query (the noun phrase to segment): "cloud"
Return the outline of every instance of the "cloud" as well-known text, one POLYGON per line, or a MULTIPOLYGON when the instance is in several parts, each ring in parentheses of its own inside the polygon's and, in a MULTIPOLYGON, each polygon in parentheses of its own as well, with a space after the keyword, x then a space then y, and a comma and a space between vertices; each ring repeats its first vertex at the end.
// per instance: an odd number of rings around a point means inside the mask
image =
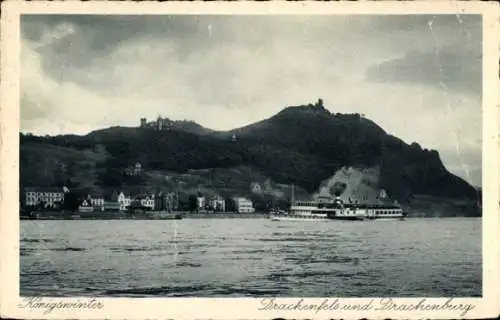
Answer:
POLYGON ((391 82, 395 83, 402 82, 411 83, 413 82, 436 87, 445 90, 455 90, 461 92, 468 92, 480 96, 482 91, 481 54, 470 50, 465 52, 461 52, 455 47, 448 47, 438 51, 428 52, 413 51, 408 53, 403 57, 383 62, 370 68, 367 73, 367 78, 369 81, 382 82, 391 82))
POLYGON ((378 19, 376 28, 388 31, 392 38, 394 33, 412 40, 416 44, 399 54, 374 64, 367 69, 366 76, 367 80, 375 82, 420 84, 446 90, 451 90, 461 93, 465 92, 481 97, 482 85, 482 48, 481 15, 421 15, 419 16, 410 16, 405 19, 399 17, 395 19, 378 19))

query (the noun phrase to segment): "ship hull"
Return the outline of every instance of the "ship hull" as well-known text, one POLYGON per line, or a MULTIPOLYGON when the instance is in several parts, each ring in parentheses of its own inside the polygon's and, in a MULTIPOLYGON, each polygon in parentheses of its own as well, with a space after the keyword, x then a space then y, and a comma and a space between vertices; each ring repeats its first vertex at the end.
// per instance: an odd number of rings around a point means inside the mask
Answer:
POLYGON ((327 221, 329 220, 326 216, 322 217, 310 217, 306 216, 290 215, 270 215, 270 219, 273 221, 307 221, 314 222, 323 221, 327 221))
POLYGON ((274 215, 272 214, 268 217, 273 221, 309 221, 313 222, 318 221, 328 221, 332 220, 343 221, 362 221, 366 220, 387 221, 393 221, 404 220, 404 216, 383 217, 369 216, 371 217, 359 216, 346 216, 348 217, 340 216, 331 216, 329 217, 325 215, 321 217, 317 216, 297 215, 274 215))
POLYGON ((336 216, 338 217, 330 217, 327 219, 331 220, 335 220, 352 221, 362 221, 366 219, 364 216, 360 216, 346 217, 342 217, 336 216))

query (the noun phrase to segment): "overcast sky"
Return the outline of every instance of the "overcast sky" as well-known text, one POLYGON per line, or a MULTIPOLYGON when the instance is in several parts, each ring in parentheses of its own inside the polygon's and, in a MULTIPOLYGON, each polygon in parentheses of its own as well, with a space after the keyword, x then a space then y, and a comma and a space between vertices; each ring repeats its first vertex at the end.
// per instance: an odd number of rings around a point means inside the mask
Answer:
POLYGON ((329 110, 333 112, 364 114, 387 131, 409 143, 416 141, 424 147, 438 150, 447 168, 476 186, 481 185, 481 97, 482 93, 481 50, 481 16, 459 15, 415 16, 148 16, 24 15, 21 20, 21 131, 38 134, 85 133, 95 129, 114 125, 137 126, 140 117, 155 118, 160 114, 175 120, 188 119, 213 129, 231 129, 272 116, 286 106, 313 102, 321 97, 329 110))

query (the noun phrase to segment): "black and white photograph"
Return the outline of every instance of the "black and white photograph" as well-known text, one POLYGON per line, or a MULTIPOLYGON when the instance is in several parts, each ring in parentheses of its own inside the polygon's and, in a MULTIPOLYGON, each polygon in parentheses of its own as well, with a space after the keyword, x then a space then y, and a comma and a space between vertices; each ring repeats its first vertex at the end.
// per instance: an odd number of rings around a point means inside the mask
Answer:
MULTIPOLYGON (((482 13, 343 14, 175 14, 101 14, 69 13, 22 13, 19 18, 19 113, 18 117, 19 297, 148 298, 259 298, 259 308, 279 308, 275 299, 329 297, 341 298, 482 298, 484 294, 484 215, 499 213, 483 211, 484 154, 483 17, 482 13)), ((401 311, 388 300, 377 303, 388 311, 401 311)), ((444 309, 463 306, 450 299, 444 309)))

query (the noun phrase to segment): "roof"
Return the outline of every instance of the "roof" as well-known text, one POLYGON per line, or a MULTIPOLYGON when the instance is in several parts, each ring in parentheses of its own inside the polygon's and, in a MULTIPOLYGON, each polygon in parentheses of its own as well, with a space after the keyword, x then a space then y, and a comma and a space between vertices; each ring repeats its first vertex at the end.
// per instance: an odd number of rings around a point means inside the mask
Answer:
POLYGON ((118 197, 118 193, 114 190, 112 191, 108 190, 103 193, 103 196, 105 200, 112 200, 112 198, 116 197, 116 198, 118 197))
POLYGON ((63 188, 61 187, 26 187, 25 190, 25 192, 46 192, 59 193, 63 193, 63 188))
POLYGON ((250 201, 252 200, 245 197, 237 196, 232 198, 234 199, 232 200, 237 201, 250 201))
POLYGON ((86 206, 90 207, 91 205, 91 203, 89 202, 85 199, 80 202, 80 206, 86 206))
POLYGON ((99 193, 89 193, 88 196, 90 196, 92 198, 102 198, 104 197, 103 194, 99 193))
POLYGON ((124 196, 127 197, 131 197, 132 195, 132 193, 127 191, 121 191, 117 193, 119 194, 118 195, 122 194, 122 192, 124 196))
POLYGON ((149 198, 151 199, 154 198, 154 194, 142 193, 140 193, 136 195, 132 198, 136 199, 140 199, 149 198))

